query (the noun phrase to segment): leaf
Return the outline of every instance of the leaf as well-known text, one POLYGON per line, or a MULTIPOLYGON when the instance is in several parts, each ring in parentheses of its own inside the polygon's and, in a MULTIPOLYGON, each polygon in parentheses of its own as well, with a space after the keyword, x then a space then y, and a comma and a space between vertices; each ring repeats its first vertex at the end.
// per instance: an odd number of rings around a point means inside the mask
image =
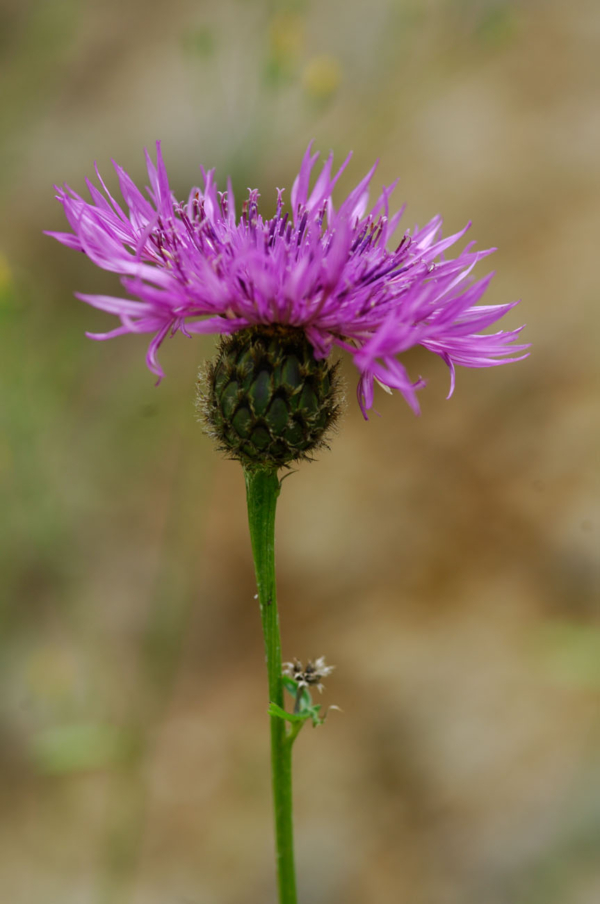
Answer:
POLYGON ((297 685, 293 678, 287 676, 283 676, 282 680, 285 688, 292 696, 296 696, 297 689, 297 685))
POLYGON ((289 713, 274 703, 270 703, 268 710, 269 715, 281 718, 292 723, 303 722, 307 720, 311 716, 311 712, 297 713, 299 714, 289 713))
MULTIPOLYGON (((298 692, 298 686, 296 682, 293 678, 284 675, 283 679, 284 687, 296 701, 298 692)), ((312 701, 310 694, 307 688, 302 688, 300 696, 300 705, 301 709, 311 705, 312 701)))

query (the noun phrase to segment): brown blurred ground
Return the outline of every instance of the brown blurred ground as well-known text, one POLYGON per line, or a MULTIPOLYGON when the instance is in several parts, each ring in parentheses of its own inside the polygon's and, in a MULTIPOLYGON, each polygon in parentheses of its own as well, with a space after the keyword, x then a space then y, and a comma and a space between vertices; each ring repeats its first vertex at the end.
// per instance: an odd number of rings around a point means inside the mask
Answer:
POLYGON ((233 173, 238 190, 255 184, 269 206, 275 185, 289 185, 309 137, 324 151, 356 151, 346 188, 380 156, 379 182, 402 176, 397 198, 408 201, 407 226, 442 211, 448 231, 471 219, 479 247, 498 246, 490 303, 524 298, 510 324, 527 321, 532 357, 509 368, 459 372, 456 396, 446 403, 447 375, 442 364, 416 352, 407 360, 411 373, 429 376, 420 420, 397 397, 378 399, 380 415, 365 425, 353 401, 354 375, 347 369, 350 406, 331 453, 286 481, 280 504, 278 551, 285 657, 325 655, 338 666, 322 702, 341 705, 323 729, 305 731, 296 749, 297 830, 301 904, 596 904, 600 899, 600 670, 598 415, 598 244, 600 237, 600 6, 595 0, 511 2, 488 0, 257 2, 6 0, 0 10, 1 295, 0 300, 1 657, 0 662, 0 900, 9 904, 270 904, 274 902, 263 662, 239 467, 218 459, 192 417, 195 370, 211 345, 178 337, 161 354, 168 377, 157 390, 143 364, 145 337, 94 345, 83 336, 111 319, 74 301, 72 290, 115 292, 118 281, 40 234, 43 228, 64 228, 51 185, 66 180, 80 191, 95 158, 106 173, 111 155, 142 180, 142 148, 159 137, 178 193, 196 182, 199 162, 233 173))

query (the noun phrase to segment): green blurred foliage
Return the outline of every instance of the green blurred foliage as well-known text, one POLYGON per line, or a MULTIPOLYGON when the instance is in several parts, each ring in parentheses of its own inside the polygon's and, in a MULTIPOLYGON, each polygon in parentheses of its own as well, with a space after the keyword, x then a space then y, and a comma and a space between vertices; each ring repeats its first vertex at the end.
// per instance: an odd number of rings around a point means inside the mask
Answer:
POLYGON ((596 691, 600 690, 600 626, 565 622, 545 624, 539 637, 539 652, 551 678, 562 684, 596 691))
POLYGON ((217 44, 215 36, 212 30, 208 27, 201 27, 186 33, 183 38, 183 45, 184 49, 188 54, 203 58, 207 58, 213 55, 215 52, 217 44))
POLYGON ((104 769, 122 761, 130 755, 131 742, 123 732, 110 725, 84 723, 53 727, 35 737, 32 746, 32 755, 35 766, 41 772, 57 775, 63 775, 84 770, 104 769))

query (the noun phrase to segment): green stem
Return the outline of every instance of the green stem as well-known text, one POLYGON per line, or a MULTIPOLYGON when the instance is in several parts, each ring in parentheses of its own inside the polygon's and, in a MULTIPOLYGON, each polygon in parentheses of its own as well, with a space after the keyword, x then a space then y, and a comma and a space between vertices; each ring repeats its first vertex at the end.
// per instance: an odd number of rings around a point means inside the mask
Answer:
MULTIPOLYGON (((269 693, 269 701, 283 708, 284 700, 282 676, 281 647, 276 596, 274 541, 276 502, 280 491, 280 482, 274 470, 245 470, 249 526, 254 560, 266 653, 269 693)), ((292 792, 292 739, 287 733, 285 721, 278 717, 270 716, 272 781, 275 824, 278 887, 280 904, 297 904, 293 841, 292 792)))

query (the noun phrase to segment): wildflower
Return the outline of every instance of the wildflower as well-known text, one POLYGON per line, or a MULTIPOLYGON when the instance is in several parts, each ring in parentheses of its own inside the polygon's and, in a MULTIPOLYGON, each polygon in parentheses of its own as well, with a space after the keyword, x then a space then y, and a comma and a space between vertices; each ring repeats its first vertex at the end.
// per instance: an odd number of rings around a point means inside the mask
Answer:
POLYGON ((208 366, 201 403, 204 416, 221 447, 244 465, 249 523, 266 648, 279 901, 296 902, 293 854, 291 771, 292 745, 304 723, 323 724, 319 705, 313 705, 309 688, 323 689, 322 681, 333 671, 322 656, 314 661, 282 663, 275 587, 274 534, 276 503, 282 486, 277 471, 321 445, 339 410, 337 367, 329 358, 336 348, 350 354, 358 371, 358 402, 365 417, 373 405, 375 381, 385 389, 399 391, 417 414, 419 409, 416 393, 425 381, 411 379, 398 357, 417 344, 440 356, 451 370, 450 396, 454 390, 455 366, 484 367, 520 360, 529 346, 518 343, 519 329, 488 334, 479 332, 500 320, 515 304, 478 305, 492 276, 472 281, 473 267, 491 250, 476 252, 471 242, 451 260, 445 254, 469 228, 443 239, 438 215, 424 227, 405 232, 398 243, 392 241, 403 211, 390 215, 389 202, 396 183, 384 188, 369 210, 369 189, 375 165, 336 209, 331 194, 350 159, 333 175, 331 153, 311 188, 311 176, 317 157, 309 144, 290 194, 290 210, 285 210, 283 190, 278 189, 275 215, 265 219, 259 211, 257 190, 250 190, 238 219, 230 181, 225 192, 217 192, 213 171, 203 172, 204 188, 193 188, 186 202, 178 202, 171 190, 158 143, 156 165, 146 153, 150 187, 146 198, 122 168, 114 164, 127 211, 113 198, 96 169, 102 192, 88 180, 91 204, 66 186, 57 190, 72 232, 48 233, 69 247, 82 252, 101 268, 120 274, 127 298, 99 295, 79 295, 79 299, 119 317, 121 326, 92 338, 105 339, 128 333, 151 334, 146 364, 160 379, 163 375, 156 353, 167 335, 219 334, 222 338, 215 362, 208 366), (293 714, 284 707, 284 687, 296 697, 293 714))
POLYGON ((238 219, 230 180, 226 192, 217 192, 213 169, 203 173, 204 189, 193 188, 187 201, 180 204, 172 194, 158 142, 156 166, 146 151, 149 183, 148 200, 122 168, 114 163, 127 211, 112 197, 96 168, 102 192, 87 179, 91 203, 67 187, 56 189, 73 232, 49 233, 67 246, 83 252, 100 267, 118 273, 129 298, 81 294, 77 297, 120 318, 120 327, 91 337, 102 340, 127 333, 152 333, 147 356, 148 367, 160 378, 164 375, 156 356, 163 339, 175 333, 231 335, 241 330, 274 324, 303 331, 317 360, 326 359, 336 346, 351 354, 359 373, 358 399, 365 418, 374 401, 374 383, 400 391, 415 412, 420 411, 415 391, 424 385, 422 378, 412 381, 398 356, 418 344, 443 358, 451 372, 450 396, 454 390, 455 366, 486 367, 520 360, 527 346, 516 342, 521 329, 484 334, 478 332, 501 319, 517 302, 492 306, 478 305, 493 274, 471 283, 470 278, 475 264, 494 250, 475 251, 472 241, 452 260, 445 253, 469 228, 442 239, 440 217, 436 215, 425 227, 409 230, 389 249, 403 211, 390 215, 388 202, 397 182, 385 187, 369 211, 367 202, 376 164, 336 209, 332 200, 332 191, 350 159, 332 176, 332 153, 328 157, 311 191, 309 184, 318 155, 308 147, 291 191, 291 210, 285 210, 283 191, 278 188, 276 214, 266 220, 258 211, 259 192, 251 189, 238 219))

